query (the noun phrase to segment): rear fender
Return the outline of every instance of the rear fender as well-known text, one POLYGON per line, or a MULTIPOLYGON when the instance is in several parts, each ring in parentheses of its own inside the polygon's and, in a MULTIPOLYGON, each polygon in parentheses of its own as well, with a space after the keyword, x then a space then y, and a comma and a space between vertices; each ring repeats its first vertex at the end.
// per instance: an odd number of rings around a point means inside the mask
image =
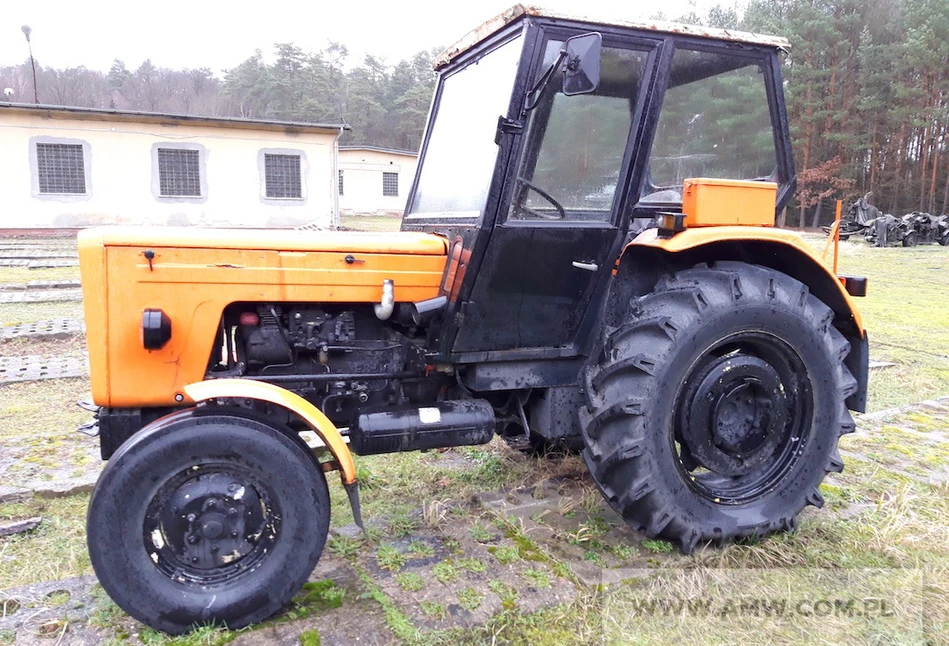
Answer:
POLYGON ((850 409, 863 412, 866 406, 868 371, 868 342, 861 315, 840 279, 831 272, 797 234, 775 228, 737 226, 686 229, 667 239, 660 238, 656 229, 647 229, 626 245, 619 260, 605 313, 606 325, 617 326, 621 323, 630 299, 648 293, 662 275, 699 264, 725 260, 740 261, 765 266, 789 275, 807 286, 810 291, 834 311, 834 325, 850 342, 852 350, 845 363, 858 382, 860 388, 846 402, 850 409))

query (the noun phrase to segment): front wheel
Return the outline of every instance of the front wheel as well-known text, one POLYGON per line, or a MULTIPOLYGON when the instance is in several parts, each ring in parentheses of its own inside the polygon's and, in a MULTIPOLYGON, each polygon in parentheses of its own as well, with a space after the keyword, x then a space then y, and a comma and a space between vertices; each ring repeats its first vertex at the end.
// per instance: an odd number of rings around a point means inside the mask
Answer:
POLYGON ((720 262, 710 267, 703 265, 661 279, 653 292, 632 301, 626 324, 605 337, 600 363, 590 368, 587 377, 588 408, 581 411, 586 463, 609 503, 637 530, 674 541, 687 553, 701 542, 724 542, 793 528, 797 515, 806 504, 822 505, 818 487, 827 472, 843 470, 837 446, 839 436, 854 429, 844 401, 858 386, 843 362, 851 346, 833 326, 833 312, 799 282, 777 271, 737 262, 720 262))
POLYGON ((209 622, 235 629, 265 619, 286 604, 305 582, 322 553, 328 531, 330 502, 325 476, 303 444, 268 423, 236 413, 217 413, 212 406, 172 414, 160 419, 133 435, 108 462, 92 494, 87 519, 88 548, 93 567, 105 591, 128 614, 156 629, 175 635, 209 622))

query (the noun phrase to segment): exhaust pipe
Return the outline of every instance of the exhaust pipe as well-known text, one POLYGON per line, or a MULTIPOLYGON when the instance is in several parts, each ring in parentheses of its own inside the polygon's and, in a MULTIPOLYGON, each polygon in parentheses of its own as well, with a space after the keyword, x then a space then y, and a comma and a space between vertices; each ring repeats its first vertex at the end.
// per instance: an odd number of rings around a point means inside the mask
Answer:
POLYGON ((393 312, 395 304, 394 293, 394 281, 386 278, 383 282, 383 291, 381 303, 374 305, 375 314, 379 320, 385 321, 389 319, 393 312))

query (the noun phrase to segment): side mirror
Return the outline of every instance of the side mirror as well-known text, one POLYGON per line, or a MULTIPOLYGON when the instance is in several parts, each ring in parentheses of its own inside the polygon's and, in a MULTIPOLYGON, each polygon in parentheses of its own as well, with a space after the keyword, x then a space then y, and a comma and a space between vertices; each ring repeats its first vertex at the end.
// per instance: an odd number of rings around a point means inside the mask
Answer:
POLYGON ((590 93, 596 90, 600 81, 600 63, 602 43, 602 35, 596 32, 570 37, 566 42, 564 47, 565 55, 563 85, 563 94, 569 96, 590 93))

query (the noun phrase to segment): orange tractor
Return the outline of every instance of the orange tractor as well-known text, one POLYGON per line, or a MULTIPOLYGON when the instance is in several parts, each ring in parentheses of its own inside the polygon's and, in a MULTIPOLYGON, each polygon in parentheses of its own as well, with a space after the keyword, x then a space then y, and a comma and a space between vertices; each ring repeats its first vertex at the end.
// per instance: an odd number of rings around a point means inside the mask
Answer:
POLYGON ((87 545, 102 586, 125 611, 149 625, 172 634, 209 620, 237 627, 264 619, 285 604, 307 578, 323 552, 330 519, 326 473, 337 470, 359 520, 358 482, 352 456, 486 443, 496 435, 525 437, 537 448, 558 445, 579 449, 605 498, 634 529, 692 548, 791 529, 803 506, 823 504, 818 488, 826 473, 842 470, 837 437, 854 429, 849 410, 864 410, 867 388, 868 339, 851 297, 865 294, 865 279, 833 275, 796 235, 772 227, 794 190, 795 178, 780 71, 781 38, 686 26, 580 19, 517 6, 474 31, 435 60, 439 80, 400 234, 126 228, 85 230, 79 239, 93 393, 106 466, 90 501, 87 545))

